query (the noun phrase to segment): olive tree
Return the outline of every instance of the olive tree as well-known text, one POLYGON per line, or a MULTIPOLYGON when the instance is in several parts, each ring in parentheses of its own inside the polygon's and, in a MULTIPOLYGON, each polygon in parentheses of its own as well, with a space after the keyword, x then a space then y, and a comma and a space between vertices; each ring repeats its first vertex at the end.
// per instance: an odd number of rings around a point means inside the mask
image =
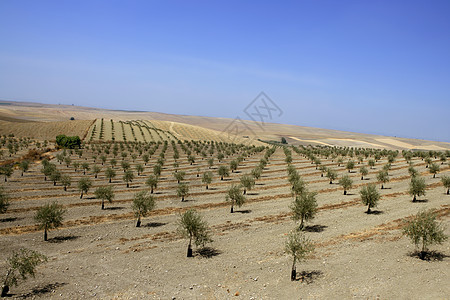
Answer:
POLYGON ((146 190, 135 193, 133 199, 132 208, 134 212, 134 214, 137 219, 136 227, 140 227, 141 223, 141 217, 146 217, 149 212, 154 209, 154 208, 156 204, 155 198, 148 193, 146 190))
POLYGON ((0 168, 0 173, 4 175, 4 181, 7 182, 7 178, 9 178, 13 173, 13 169, 11 165, 6 165, 1 167, 0 168))
POLYGON ((240 178, 240 179, 241 184, 244 188, 243 194, 245 195, 247 191, 247 190, 251 190, 254 186, 255 184, 255 180, 252 176, 248 175, 245 175, 240 178))
POLYGON ((220 166, 218 169, 218 173, 220 177, 221 175, 221 180, 223 180, 223 178, 229 176, 229 169, 225 166, 220 166))
POLYGON ((333 180, 337 179, 338 175, 336 171, 334 169, 330 168, 327 169, 327 174, 325 175, 329 178, 330 182, 328 183, 332 184, 333 180))
POLYGON ((185 177, 186 173, 183 171, 179 171, 181 172, 174 172, 173 174, 175 178, 177 181, 177 183, 180 183, 180 181, 183 181, 185 177))
POLYGON ((368 175, 368 169, 364 166, 363 166, 360 168, 361 180, 362 180, 365 178, 363 177, 368 175))
POLYGON ((419 172, 412 166, 411 166, 408 168, 408 172, 412 178, 418 176, 419 174, 419 172))
POLYGON ((105 171, 105 175, 107 179, 108 178, 110 184, 112 181, 112 179, 116 176, 116 172, 110 167, 108 167, 105 171))
POLYGON ((416 197, 419 196, 419 197, 426 194, 426 186, 424 178, 418 177, 419 176, 411 178, 410 186, 409 187, 409 191, 408 191, 411 196, 413 196, 413 202, 415 202, 417 201, 416 197))
POLYGON ((241 191, 240 187, 236 185, 232 185, 227 191, 226 200, 227 202, 231 202, 231 207, 230 212, 233 213, 234 211, 234 205, 236 205, 240 207, 246 202, 246 198, 245 197, 241 191))
POLYGON ((347 195, 347 191, 352 187, 353 182, 351 178, 347 175, 343 175, 339 181, 339 184, 343 187, 344 191, 344 195, 347 195))
POLYGON ((435 178, 437 173, 440 171, 440 166, 437 164, 436 163, 432 163, 429 167, 429 171, 432 175, 433 173, 433 178, 435 178))
POLYGON ((30 162, 27 160, 23 160, 19 165, 20 168, 22 172, 21 175, 21 176, 25 175, 23 174, 28 171, 30 162))
POLYGON ((450 193, 450 176, 442 176, 441 179, 442 182, 444 187, 447 189, 447 195, 449 195, 450 193))
POLYGON ((290 208, 293 214, 292 217, 293 220, 296 221, 300 220, 299 230, 303 229, 304 225, 304 221, 310 220, 314 218, 317 212, 317 204, 316 197, 317 193, 305 191, 299 195, 295 198, 293 202, 290 206, 290 208))
POLYGON ((151 190, 152 195, 155 188, 156 190, 158 183, 158 177, 153 175, 150 175, 146 181, 146 185, 148 185, 151 190))
POLYGON ((47 232, 51 229, 55 229, 62 225, 63 217, 66 211, 63 207, 56 202, 48 203, 39 208, 35 216, 35 221, 39 223, 38 228, 40 229, 44 229, 44 241, 47 241, 47 232))
POLYGON ((371 209, 372 207, 376 207, 378 202, 380 198, 380 195, 376 189, 375 185, 373 184, 369 184, 368 186, 364 186, 360 191, 360 194, 361 200, 363 204, 368 206, 367 213, 369 214, 371 213, 371 209))
POLYGON ((101 199, 101 208, 103 211, 104 207, 104 201, 106 200, 110 203, 111 203, 115 196, 113 190, 111 186, 107 186, 109 187, 99 187, 95 190, 94 194, 97 199, 101 199))
POLYGON ((177 196, 180 197, 181 197, 181 201, 183 202, 185 201, 185 197, 187 197, 189 193, 189 186, 187 184, 183 183, 179 184, 178 183, 177 192, 177 196))
POLYGON ((87 177, 82 177, 78 182, 78 189, 81 193, 80 195, 80 199, 82 199, 82 198, 85 193, 87 194, 87 193, 92 186, 92 184, 91 180, 87 177))
POLYGON ((346 165, 346 168, 348 171, 350 173, 352 169, 353 169, 355 165, 354 161, 350 160, 349 160, 346 165))
POLYGON ((126 187, 129 188, 129 183, 133 181, 134 177, 134 174, 132 170, 126 170, 124 176, 123 174, 123 179, 126 183, 126 187))
POLYGON ((60 180, 61 182, 62 187, 63 185, 64 191, 67 191, 67 187, 71 186, 71 180, 70 176, 66 175, 62 175, 60 180))
POLYGON ((291 277, 290 277, 292 281, 296 280, 296 263, 306 258, 307 255, 314 250, 314 246, 312 242, 308 239, 302 231, 295 231, 290 232, 285 243, 285 252, 293 257, 293 262, 291 272, 291 277))
POLYGON ((211 184, 213 177, 213 176, 212 172, 208 171, 208 172, 203 173, 202 178, 202 183, 206 184, 206 189, 208 189, 208 185, 211 184))
POLYGON ((99 166, 95 165, 92 167, 92 173, 93 173, 95 178, 97 178, 99 173, 101 172, 101 168, 99 166))
POLYGON ((7 210, 9 206, 9 195, 7 194, 2 186, 0 186, 0 214, 5 213, 7 210))
POLYGON ((381 188, 382 189, 384 189, 384 184, 390 181, 389 177, 388 172, 384 170, 381 170, 377 175, 377 180, 382 183, 381 188))
POLYGON ((2 289, 1 293, 1 297, 7 297, 11 286, 17 286, 20 279, 25 280, 29 276, 35 277, 36 267, 43 262, 47 261, 47 257, 43 255, 36 251, 23 248, 21 248, 17 251, 14 251, 11 256, 7 260, 6 270, 6 275, 3 281, 2 289))
POLYGON ((189 241, 187 253, 187 257, 192 257, 192 244, 193 240, 197 247, 201 245, 203 246, 207 243, 212 242, 210 235, 210 231, 207 222, 203 220, 202 216, 194 209, 190 209, 183 213, 178 221, 178 225, 177 232, 183 237, 189 239, 189 241))
POLYGON ((444 229, 442 225, 436 221, 436 212, 433 210, 422 210, 405 224, 403 228, 403 233, 410 238, 417 248, 421 245, 421 249, 419 255, 420 259, 425 259, 427 252, 428 246, 435 244, 441 244, 449 237, 444 233, 444 229))

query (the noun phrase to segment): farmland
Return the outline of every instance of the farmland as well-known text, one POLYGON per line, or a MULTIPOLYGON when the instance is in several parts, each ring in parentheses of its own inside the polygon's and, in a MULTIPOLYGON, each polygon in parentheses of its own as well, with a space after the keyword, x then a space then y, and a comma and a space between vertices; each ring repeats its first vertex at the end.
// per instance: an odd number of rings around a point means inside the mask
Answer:
MULTIPOLYGON (((86 298, 225 299, 234 297, 247 299, 332 298, 445 298, 450 292, 445 282, 449 275, 448 260, 449 242, 431 248, 438 250, 432 259, 423 261, 414 256, 414 245, 400 232, 405 220, 421 209, 435 208, 439 221, 446 225, 446 234, 450 233, 448 196, 440 178, 450 173, 445 151, 417 152, 350 148, 261 146, 225 143, 219 140, 208 140, 205 131, 180 128, 167 122, 137 121, 118 122, 107 120, 96 119, 89 128, 82 150, 57 150, 51 142, 45 147, 33 139, 11 157, 19 160, 30 149, 40 149, 43 156, 33 161, 23 177, 18 167, 2 186, 10 198, 10 206, 5 214, 0 215, 1 253, 8 253, 21 247, 34 249, 48 256, 49 261, 38 269, 39 274, 10 291, 18 297, 67 298, 73 299, 86 298), (298 281, 289 281, 291 259, 284 251, 284 242, 288 233, 299 225, 291 219, 292 188, 287 171, 293 167, 307 185, 307 189, 317 193, 318 215, 306 224, 305 233, 314 243, 316 250, 297 266, 298 281), (213 241, 206 249, 194 248, 194 258, 186 258, 187 242, 176 233, 179 214, 194 207, 209 224, 213 241), (140 228, 135 227, 136 219, 131 206, 135 193, 149 189, 145 181, 155 173, 156 164, 162 167, 154 194, 157 207, 143 220, 140 228), (49 241, 43 241, 43 230, 38 230, 34 216, 39 207, 55 200, 67 210, 61 228, 49 231, 49 241), (230 203, 225 201, 227 190, 256 168, 261 170, 253 188, 246 193, 246 203, 230 214, 230 203), (382 197, 373 214, 365 214, 367 208, 360 202, 359 189, 373 183, 382 197), (413 202, 408 190, 411 179, 409 171, 411 165, 426 182, 426 195, 413 202), (41 171, 45 157, 61 175, 70 176, 71 184, 65 191, 61 181, 48 178, 41 171), (100 199, 95 198, 94 191, 101 186, 112 187, 115 197, 102 211, 100 199), (343 175, 349 175, 354 183, 345 196, 338 182, 343 175), (81 198, 77 184, 84 177, 89 178, 93 186, 81 198), (381 190, 377 175, 390 162, 389 179, 381 190), (339 176, 331 185, 321 167, 332 168, 339 176), (223 166, 230 168, 234 160, 238 167, 221 180, 218 170, 223 166), (177 193, 177 186, 184 184, 190 188, 183 202, 177 193), (201 178, 204 172, 212 172, 213 178, 207 189, 201 178), (135 178, 127 185, 123 176, 125 168, 133 172, 135 178), (434 179, 429 166, 433 163, 441 166, 434 179), (369 172, 362 181, 359 169, 365 165, 369 172), (105 172, 109 167, 117 174, 110 181, 105 172), (184 178, 178 184, 175 173, 184 172, 184 178), (346 169, 349 159, 355 163, 353 170, 346 169), (94 165, 101 170, 94 175, 94 165), (370 159, 375 161, 374 166, 369 166, 370 159), (138 166, 144 168, 138 176, 138 166)), ((11 159, 4 154, 3 161, 11 159)))

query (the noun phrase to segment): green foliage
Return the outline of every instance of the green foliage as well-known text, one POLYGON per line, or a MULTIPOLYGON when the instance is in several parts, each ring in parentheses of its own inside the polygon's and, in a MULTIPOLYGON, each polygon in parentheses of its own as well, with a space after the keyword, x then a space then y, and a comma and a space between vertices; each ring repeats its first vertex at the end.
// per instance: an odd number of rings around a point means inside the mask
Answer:
POLYGON ((64 191, 67 191, 67 187, 71 186, 71 180, 70 176, 66 175, 62 175, 60 181, 61 179, 61 183, 64 188, 64 191))
POLYGON ((92 168, 92 173, 94 174, 95 178, 97 178, 99 173, 101 172, 101 169, 98 165, 94 165, 92 168))
POLYGON ((253 177, 249 175, 245 175, 240 178, 241 185, 244 187, 244 192, 243 192, 245 195, 247 190, 251 190, 254 186, 255 185, 255 181, 254 177, 253 177))
POLYGON ((76 148, 80 148, 81 144, 81 140, 79 136, 74 136, 58 135, 56 138, 56 144, 61 147, 66 148, 72 149, 76 148))
POLYGON ((104 200, 106 200, 111 203, 115 196, 113 190, 111 186, 107 186, 109 187, 99 187, 95 190, 94 194, 97 199, 101 199, 102 200, 101 204, 101 208, 104 209, 104 200))
POLYGON ((300 224, 299 228, 303 230, 304 222, 314 218, 317 212, 317 206, 316 197, 317 193, 305 191, 298 195, 290 206, 290 208, 293 214, 292 216, 293 220, 297 221, 300 220, 300 224))
POLYGON ((189 186, 186 184, 182 183, 178 185, 177 190, 177 196, 182 198, 182 201, 185 201, 185 197, 187 197, 189 193, 189 186))
POLYGON ((234 211, 234 205, 236 205, 240 208, 246 201, 246 199, 243 193, 238 185, 232 185, 227 191, 226 200, 227 202, 231 202, 231 208, 230 212, 233 213, 234 211))
POLYGON ((206 184, 206 189, 208 189, 208 185, 211 184, 213 177, 213 173, 209 171, 204 173, 203 172, 202 179, 202 183, 206 184))
POLYGON ((141 217, 145 217, 151 210, 153 210, 156 205, 156 203, 155 198, 148 193, 148 191, 142 191, 135 193, 133 199, 132 208, 134 212, 135 217, 137 218, 137 222, 136 227, 140 227, 141 221, 141 217))
POLYGON ((450 194, 450 176, 445 176, 445 175, 441 177, 441 182, 442 180, 443 185, 447 190, 447 195, 450 194))
POLYGON ((77 186, 79 190, 81 193, 80 199, 82 198, 84 193, 87 193, 92 186, 92 182, 91 182, 90 178, 86 177, 82 177, 78 182, 77 186))
POLYGON ((150 175, 146 181, 145 183, 150 187, 151 191, 152 194, 153 192, 153 190, 157 188, 158 181, 158 177, 153 175, 150 175))
POLYGON ((412 178, 418 176, 419 174, 419 172, 412 166, 411 165, 408 169, 408 171, 410 175, 412 178))
POLYGON ((433 173, 433 177, 434 179, 436 175, 440 170, 440 166, 438 164, 434 163, 432 163, 429 167, 429 171, 432 175, 433 173))
POLYGON ((350 171, 354 168, 355 164, 354 161, 350 160, 349 160, 346 165, 346 170, 347 168, 348 172, 352 172, 350 171))
POLYGON ((30 162, 28 160, 24 160, 20 162, 19 166, 22 172, 22 177, 23 175, 23 173, 27 172, 29 168, 30 162))
POLYGON ((436 221, 436 212, 433 210, 429 210, 427 211, 420 211, 419 213, 406 223, 403 229, 403 233, 410 238, 416 247, 422 246, 421 249, 421 253, 420 257, 424 260, 428 246, 435 244, 441 244, 449 237, 444 234, 444 229, 441 224, 436 221))
POLYGON ((210 231, 207 222, 203 220, 202 216, 194 209, 190 209, 183 213, 178 221, 178 225, 177 232, 183 237, 189 239, 188 253, 188 257, 193 255, 191 251, 189 251, 193 240, 197 247, 201 245, 203 246, 207 243, 212 242, 210 235, 210 231))
POLYGON ((351 178, 347 175, 345 175, 339 180, 339 184, 343 187, 344 191, 344 195, 346 195, 348 190, 351 189, 353 182, 351 178))
POLYGON ((124 175, 123 176, 123 180, 126 182, 127 186, 128 188, 129 186, 129 182, 132 182, 134 178, 134 174, 132 170, 126 170, 124 175))
POLYGON ((337 179, 338 175, 336 171, 331 168, 328 168, 327 170, 326 177, 328 177, 330 181, 330 184, 332 184, 332 181, 336 179, 337 179))
POLYGON ((11 176, 13 173, 13 169, 11 165, 6 165, 1 167, 0 168, 0 174, 2 174, 6 177, 4 177, 4 181, 7 182, 7 178, 11 176))
POLYGON ((2 186, 0 186, 0 213, 5 213, 7 210, 9 206, 9 195, 7 194, 2 186))
POLYGON ((285 252, 293 257, 292 271, 291 276, 291 280, 295 280, 296 262, 305 259, 308 254, 314 250, 314 246, 312 242, 308 239, 302 231, 293 231, 289 233, 289 234, 285 243, 285 252))
POLYGON ((409 187, 409 191, 408 191, 411 196, 413 196, 413 202, 417 201, 416 200, 416 197, 419 196, 419 197, 426 194, 426 186, 424 178, 422 178, 418 176, 411 178, 411 181, 409 187))
POLYGON ((175 178, 177 181, 177 183, 179 183, 184 180, 186 173, 182 171, 178 172, 174 172, 173 174, 175 178))
POLYGON ((220 177, 221 175, 221 179, 222 181, 224 176, 225 177, 229 176, 229 169, 225 166, 220 166, 218 169, 218 173, 220 177))
POLYGON ((381 188, 384 189, 384 184, 390 181, 388 173, 386 170, 381 170, 377 175, 377 180, 382 183, 382 184, 381 188))
MULTIPOLYGON (((17 286, 19 280, 25 280, 28 276, 35 277, 36 267, 43 262, 47 261, 47 257, 35 251, 23 248, 21 248, 17 251, 14 251, 11 256, 7 260, 7 264, 6 269, 7 271, 6 276, 3 281, 3 286, 17 286)), ((2 296, 7 296, 5 295, 2 294, 2 296)))
POLYGON ((372 207, 376 207, 378 202, 380 198, 380 195, 376 189, 375 185, 373 184, 369 184, 368 186, 364 186, 360 191, 360 194, 361 200, 363 204, 368 206, 368 208, 367 213, 370 213, 372 207))
POLYGON ((109 179, 109 183, 111 183, 112 179, 116 176, 116 172, 111 168, 109 167, 105 170, 105 174, 108 179, 109 179))
POLYGON ((361 167, 360 168, 361 180, 365 179, 364 178, 364 175, 365 177, 368 173, 368 171, 367 167, 363 166, 361 167))
POLYGON ((57 228, 62 225, 63 216, 67 212, 63 207, 56 202, 48 203, 43 206, 39 208, 35 216, 35 220, 39 225, 38 229, 44 229, 44 240, 47 241, 47 231, 51 229, 57 228))

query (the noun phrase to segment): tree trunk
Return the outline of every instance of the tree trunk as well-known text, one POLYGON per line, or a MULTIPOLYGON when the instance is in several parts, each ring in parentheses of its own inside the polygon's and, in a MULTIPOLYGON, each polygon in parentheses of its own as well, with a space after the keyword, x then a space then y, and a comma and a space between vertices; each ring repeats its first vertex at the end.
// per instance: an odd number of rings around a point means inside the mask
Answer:
POLYGON ((447 189, 447 195, 449 195, 450 193, 450 189, 447 189))
POLYGON ((184 196, 182 196, 182 202, 184 202, 184 196))
POLYGON ((232 204, 231 207, 230 213, 234 213, 234 209, 232 204))
POLYGON ((370 214, 371 212, 371 208, 370 210, 371 206, 369 204, 368 207, 367 213, 370 214))
POLYGON ((56 181, 52 182, 54 183, 54 186, 56 186, 56 181))
POLYGON ((382 183, 381 189, 384 189, 384 185, 382 183))
POLYGON ((128 187, 126 188, 129 188, 129 184, 128 181, 126 186, 128 187))
POLYGON ((348 191, 344 190, 344 195, 347 195, 347 192, 348 191))
POLYGON ((296 262, 295 257, 294 259, 291 271, 291 281, 295 281, 296 279, 296 273, 295 260, 296 262))
POLYGON ((332 180, 330 180, 329 184, 332 184, 332 180))
POLYGON ((47 241, 48 239, 47 229, 45 227, 44 232, 44 241, 47 241))
POLYGON ((141 223, 141 219, 139 215, 136 225, 136 227, 140 227, 141 223))
POLYGON ((416 202, 416 195, 414 195, 413 200, 413 202, 416 202))
POLYGON ((208 185, 206 185, 206 189, 208 190, 208 185))
POLYGON ((103 211, 104 209, 104 199, 102 199, 101 208, 103 211))
POLYGON ((246 189, 244 189, 243 193, 245 196, 246 193, 246 189))
POLYGON ((363 180, 363 176, 361 176, 361 180, 363 180))
POLYGON ((80 199, 82 199, 83 195, 83 191, 80 196, 80 199))
POLYGON ((68 187, 64 186, 64 191, 67 191, 67 188, 68 187))
POLYGON ((435 175, 434 173, 433 178, 435 178, 436 174, 435 175))
POLYGON ((223 176, 221 176, 221 180, 223 180, 223 176))
POLYGON ((187 257, 191 257, 193 256, 192 251, 191 241, 192 237, 189 242, 187 253, 187 257))
POLYGON ((153 188, 151 188, 151 194, 153 194, 153 188))

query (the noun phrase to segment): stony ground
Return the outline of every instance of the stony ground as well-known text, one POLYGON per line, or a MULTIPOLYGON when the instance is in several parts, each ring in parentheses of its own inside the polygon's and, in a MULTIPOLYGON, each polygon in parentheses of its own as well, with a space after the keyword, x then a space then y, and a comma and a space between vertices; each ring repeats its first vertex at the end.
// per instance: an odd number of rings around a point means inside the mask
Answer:
MULTIPOLYGON (((226 189, 258 164, 264 153, 256 154, 242 163, 237 171, 221 182, 217 174, 208 191, 197 176, 197 167, 202 172, 208 169, 206 160, 198 159, 194 165, 189 165, 181 150, 180 169, 186 171, 191 193, 184 203, 176 196, 172 154, 170 145, 161 181, 155 192, 157 207, 143 222, 142 228, 136 228, 131 208, 131 200, 135 192, 146 188, 144 183, 158 157, 156 152, 142 175, 126 189, 119 166, 115 167, 118 175, 112 182, 117 197, 101 211, 99 201, 92 196, 96 187, 108 184, 103 169, 98 178, 94 180, 94 186, 84 198, 80 199, 75 182, 84 174, 55 161, 62 172, 71 175, 74 182, 66 193, 61 186, 43 179, 40 164, 34 164, 22 178, 17 170, 7 183, 2 184, 12 197, 10 210, 0 217, 0 268, 5 267, 5 260, 13 250, 24 247, 36 250, 48 256, 49 261, 39 267, 36 276, 11 289, 12 298, 80 299, 281 299, 317 298, 406 299, 445 299, 450 295, 449 241, 432 248, 438 251, 432 260, 423 261, 412 255, 415 247, 400 233, 405 218, 423 209, 436 208, 449 236, 450 234, 450 199, 440 181, 440 176, 449 173, 448 165, 441 166, 441 171, 434 180, 420 159, 413 160, 415 167, 422 172, 428 186, 427 194, 414 204, 407 191, 409 182, 408 165, 402 158, 397 159, 390 172, 391 180, 382 191, 377 184, 382 197, 374 214, 367 215, 358 194, 361 185, 376 183, 376 174, 387 161, 379 161, 366 180, 361 180, 358 172, 351 173, 355 186, 346 197, 337 182, 331 185, 307 159, 293 152, 294 164, 308 184, 309 190, 318 192, 319 212, 314 220, 308 223, 306 235, 315 242, 316 251, 306 260, 297 265, 297 281, 290 281, 291 258, 284 253, 284 242, 288 233, 297 226, 288 213, 292 198, 286 172, 285 156, 281 148, 275 152, 254 189, 247 194, 247 203, 232 214, 225 200, 226 189), (193 258, 186 258, 187 242, 176 234, 178 214, 190 206, 196 208, 210 224, 214 241, 207 250, 196 251, 193 258), (37 207, 50 201, 57 201, 68 209, 64 223, 60 229, 49 231, 49 242, 43 242, 43 232, 36 229, 33 217, 37 207)), ((347 174, 347 170, 328 159, 322 159, 323 164, 334 167, 340 174, 347 174)), ((86 152, 87 161, 93 166, 93 158, 86 152)), ((224 160, 223 164, 229 164, 231 157, 224 160)))

